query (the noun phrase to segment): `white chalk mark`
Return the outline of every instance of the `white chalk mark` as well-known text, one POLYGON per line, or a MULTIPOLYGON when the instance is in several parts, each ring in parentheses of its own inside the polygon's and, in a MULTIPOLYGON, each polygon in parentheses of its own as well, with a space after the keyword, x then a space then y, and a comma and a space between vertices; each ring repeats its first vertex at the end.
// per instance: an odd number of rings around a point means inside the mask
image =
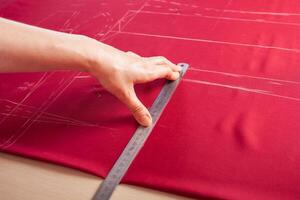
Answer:
MULTIPOLYGON (((0 148, 1 150, 2 146, 6 145, 9 140, 10 142, 15 135, 13 134, 14 135, 10 135, 9 138, 0 144, 0 148)), ((2 138, 1 140, 3 140, 2 138)))
MULTIPOLYGON (((82 124, 70 122, 62 120, 57 120, 54 118, 55 119, 44 117, 39 118, 41 119, 35 120, 33 121, 36 122, 46 123, 61 124, 66 125, 79 126, 83 126, 82 124)), ((14 114, 2 113, 0 113, 0 115, 7 116, 11 118, 20 118, 27 119, 30 117, 28 116, 14 114)))
POLYGON ((59 11, 52 13, 44 18, 42 19, 37 23, 35 24, 38 26, 45 22, 51 18, 55 16, 60 13, 71 13, 71 14, 75 13, 69 10, 59 10, 59 11))
POLYGON ((115 31, 117 32, 111 31, 110 30, 109 34, 103 36, 100 41, 104 42, 104 41, 114 37, 114 36, 119 35, 117 34, 121 32, 119 31, 115 31))
MULTIPOLYGON (((11 136, 11 140, 8 140, 5 142, 1 144, 0 143, 0 147, 5 148, 5 146, 9 145, 15 141, 19 138, 19 136, 24 134, 27 130, 27 128, 34 122, 32 122, 36 116, 37 112, 38 114, 40 110, 47 102, 48 101, 45 101, 30 118, 28 118, 25 122, 20 128, 20 129, 16 131, 16 132, 13 136, 12 138, 11 136), (22 129, 23 131, 20 134, 20 132, 22 129), (29 124, 26 128, 26 126, 29 122, 29 124), (14 139, 14 141, 12 142, 10 141, 12 140, 14 139)), ((59 86, 55 91, 53 91, 50 95, 48 99, 52 97, 52 95, 56 93, 60 88, 59 86)), ((64 85, 63 83, 62 85, 64 85)))
POLYGON ((300 13, 293 13, 279 12, 275 12, 259 11, 252 11, 240 10, 236 10, 224 9, 224 10, 212 8, 205 8, 205 10, 210 11, 222 12, 233 13, 248 14, 263 15, 267 15, 284 16, 300 16, 300 13))
POLYGON ((227 72, 218 71, 203 69, 190 67, 189 70, 194 71, 204 72, 211 73, 219 74, 228 76, 237 77, 242 77, 256 79, 266 80, 274 82, 281 82, 295 84, 300 84, 300 82, 298 81, 294 81, 281 79, 273 78, 258 76, 254 76, 242 74, 231 73, 227 72))
MULTIPOLYGON (((47 120, 48 123, 55 122, 59 122, 67 124, 72 124, 76 125, 83 126, 82 124, 70 121, 63 120, 58 118, 49 117, 45 116, 43 116, 39 119, 43 120, 47 120)), ((24 115, 16 114, 0 113, 2 115, 7 116, 11 118, 19 118, 28 119, 31 117, 29 116, 24 115)), ((34 120, 37 121, 39 120, 34 120)))
POLYGON ((28 87, 24 86, 20 86, 16 89, 23 91, 25 91, 29 89, 28 87))
MULTIPOLYGON (((37 111, 42 114, 40 118, 40 119, 44 120, 48 120, 60 122, 65 122, 72 125, 83 126, 87 126, 100 128, 104 128, 113 130, 117 130, 116 129, 102 125, 94 124, 87 122, 78 120, 68 117, 59 115, 52 113, 40 111, 37 111)), ((24 108, 27 109, 36 110, 37 108, 33 106, 24 105, 20 105, 24 108)), ((17 104, 16 102, 5 99, 0 99, 0 101, 2 101, 7 102, 13 104, 17 104)), ((29 118, 28 116, 23 116, 16 114, 14 114, 10 117, 14 117, 29 118)), ((27 110, 27 113, 33 113, 33 111, 27 110)), ((4 115, 8 115, 8 113, 0 113, 0 114, 4 115)), ((39 120, 34 120, 37 121, 41 121, 39 120)), ((7 105, 5 106, 10 106, 8 105, 7 105)))
MULTIPOLYGON (((51 117, 58 120, 62 120, 68 122, 76 123, 80 124, 84 126, 96 126, 98 125, 87 122, 78 120, 68 117, 52 113, 47 112, 43 112, 37 111, 43 115, 41 116, 47 117, 51 117)), ((21 106, 26 113, 32 113, 39 109, 33 106, 30 106, 22 104, 19 105, 21 106)), ((5 99, 0 99, 0 101, 9 102, 7 103, 14 104, 19 104, 15 102, 5 99)))
POLYGON ((127 15, 130 13, 127 11, 113 26, 111 26, 105 34, 102 34, 101 41, 107 40, 107 35, 109 35, 112 30, 119 26, 119 25, 124 18, 128 16, 127 15))
POLYGON ((285 51, 291 52, 298 53, 300 52, 300 49, 288 48, 275 46, 271 46, 255 44, 251 44, 235 42, 223 41, 218 40, 214 40, 198 38, 194 38, 182 37, 166 35, 152 34, 143 33, 135 32, 128 32, 123 31, 119 32, 115 32, 115 33, 131 35, 140 36, 152 37, 169 39, 180 40, 198 42, 209 43, 227 45, 231 45, 245 47, 259 48, 266 49, 271 49, 285 51))
POLYGON ((165 0, 152 0, 154 1, 164 3, 169 3, 165 0))
POLYGON ((219 23, 224 14, 224 10, 225 10, 229 7, 232 2, 232 0, 228 0, 227 4, 225 5, 225 9, 222 10, 220 15, 219 18, 217 18, 215 23, 212 28, 212 30, 216 30, 215 29, 219 23))
MULTIPOLYGON (((41 111, 43 112, 60 96, 71 83, 75 80, 73 75, 73 78, 69 81, 70 80, 66 80, 64 84, 63 84, 54 91, 52 93, 49 97, 48 100, 51 99, 51 101, 45 101, 40 107, 32 116, 33 117, 28 118, 25 122, 20 128, 20 129, 16 131, 15 137, 12 138, 12 141, 7 141, 3 144, 0 145, 3 149, 7 148, 14 144, 20 137, 22 137, 31 126, 34 122, 34 120, 37 120, 41 115, 41 111)), ((81 73, 77 73, 75 76, 80 74, 81 73)))
POLYGON ((120 21, 119 26, 119 32, 123 30, 138 14, 142 11, 147 4, 148 1, 144 1, 146 2, 137 10, 135 11, 137 12, 132 13, 128 11, 126 12, 128 12, 128 16, 126 18, 127 18, 129 19, 125 22, 124 23, 125 17, 122 21, 120 21), (123 24, 121 23, 124 22, 123 24))
MULTIPOLYGON (((63 83, 62 86, 64 88, 58 87, 53 93, 51 93, 55 95, 50 95, 48 99, 52 98, 51 101, 46 101, 42 104, 37 112, 30 118, 25 122, 19 130, 21 130, 21 132, 17 131, 17 134, 9 140, 8 140, 3 144, 0 145, 0 147, 4 149, 7 148, 8 148, 14 144, 23 136, 36 120, 40 120, 39 119, 44 111, 45 112, 53 103, 59 96, 61 96, 64 91, 74 82, 75 78, 73 77, 78 76, 82 73, 80 72, 72 76, 71 80, 66 80, 64 85, 63 83)), ((97 125, 98 128, 102 128, 114 130, 113 128, 102 126, 97 125)))
POLYGON ((90 76, 76 76, 73 78, 78 79, 82 79, 93 78, 90 76))
POLYGON ((282 85, 282 84, 277 82, 269 81, 270 84, 277 85, 282 85))
POLYGON ((181 6, 181 3, 177 2, 174 2, 172 1, 168 3, 178 6, 181 6))
MULTIPOLYGON (((20 134, 18 130, 16 133, 15 133, 13 138, 11 139, 16 138, 18 139, 21 134, 22 136, 33 122, 34 118, 36 119, 36 115, 39 113, 41 108, 46 104, 47 104, 47 101, 45 101, 35 112, 32 116, 33 117, 28 118, 28 120, 21 126, 19 130, 23 130, 20 134), (26 128, 26 126, 29 122, 29 124, 26 128)), ((8 141, 7 141, 3 144, 0 145, 0 147, 6 148, 4 147, 3 146, 9 145, 11 143, 9 139, 8 141)), ((54 91, 53 90, 52 94, 50 94, 48 99, 52 98, 53 94, 54 94, 61 88, 59 87, 54 91)), ((64 86, 64 84, 61 85, 64 86)), ((13 140, 15 141, 17 139, 13 140)), ((67 82, 66 80, 65 82, 67 82)), ((13 141, 12 143, 14 143, 13 141)))
MULTIPOLYGON (((214 19, 226 20, 231 21, 249 22, 256 23, 274 24, 282 25, 299 26, 300 26, 300 24, 299 23, 287 22, 282 22, 269 20, 259 19, 251 19, 239 18, 223 17, 218 17, 202 15, 203 18, 214 19)), ((200 14, 199 16, 201 16, 200 14)))
POLYGON ((138 10, 133 14, 132 13, 132 12, 127 11, 110 29, 104 34, 100 40, 103 41, 107 40, 107 39, 112 37, 118 34, 113 33, 117 31, 112 31, 116 28, 118 28, 118 31, 116 32, 121 32, 121 30, 125 28, 141 11, 145 8, 149 0, 146 0, 138 10), (124 24, 124 20, 127 19, 127 20, 124 24), (123 26, 122 24, 123 22, 123 26), (111 33, 113 34, 110 34, 111 33))
MULTIPOLYGON (((49 76, 48 76, 47 72, 43 74, 33 87, 21 101, 11 110, 9 114, 13 114, 19 107, 22 104, 30 97, 32 93, 38 89, 46 80, 49 76)), ((0 126, 7 118, 7 116, 5 117, 4 118, 0 120, 0 126)))
MULTIPOLYGON (((260 19, 256 19, 238 18, 226 17, 214 16, 204 15, 200 13, 190 14, 183 14, 179 13, 167 12, 142 11, 139 13, 158 15, 164 15, 171 16, 169 15, 184 17, 194 17, 212 19, 217 19, 229 21, 234 21, 245 22, 256 23, 275 24, 283 25, 296 26, 300 26, 300 23, 286 22, 282 22, 270 20, 260 19)), ((129 10, 129 12, 136 12, 136 10, 129 10)))
POLYGON ((69 24, 73 17, 78 15, 79 14, 76 10, 75 12, 73 12, 71 16, 66 20, 62 26, 62 29, 67 28, 68 28, 69 24))
POLYGON ((223 84, 213 82, 198 80, 184 78, 183 80, 187 82, 197 83, 202 84, 216 86, 224 87, 232 89, 236 89, 248 92, 261 93, 268 93, 269 95, 270 91, 260 90, 261 89, 247 88, 239 86, 235 86, 223 84))
POLYGON ((207 85, 212 86, 214 86, 226 88, 239 90, 241 91, 255 93, 270 96, 286 99, 297 101, 300 101, 300 99, 298 98, 287 96, 276 94, 272 93, 271 91, 267 91, 253 88, 247 88, 239 86, 236 86, 224 84, 212 82, 199 80, 190 79, 184 78, 183 81, 199 84, 207 85))

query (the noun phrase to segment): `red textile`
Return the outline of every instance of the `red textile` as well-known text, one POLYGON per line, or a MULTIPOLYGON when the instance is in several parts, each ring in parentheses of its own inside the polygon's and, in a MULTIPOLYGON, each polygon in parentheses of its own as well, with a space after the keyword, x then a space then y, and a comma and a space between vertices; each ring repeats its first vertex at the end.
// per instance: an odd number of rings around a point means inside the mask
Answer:
MULTIPOLYGON (((182 1, 151 0, 147 1, 89 0, 82 1, 76 0, 53 1, 15 0, 13 1, 1 1, 0 16, 19 21, 65 32, 85 34, 124 50, 131 50, 146 56, 163 55, 175 62, 188 62, 191 66, 144 147, 130 168, 123 182, 154 188, 198 198, 202 196, 215 198, 238 199, 300 199, 300 67, 300 2, 296 0, 241 1, 233 0, 197 0, 182 1)), ((95 80, 86 74, 74 72, 50 72, 26 74, 0 74, 0 139, 1 151, 12 153, 65 165, 105 177, 131 136, 137 126, 127 109, 116 99, 101 88, 95 80)), ((152 83, 137 86, 138 95, 148 107, 158 93, 164 81, 160 80, 152 83)))

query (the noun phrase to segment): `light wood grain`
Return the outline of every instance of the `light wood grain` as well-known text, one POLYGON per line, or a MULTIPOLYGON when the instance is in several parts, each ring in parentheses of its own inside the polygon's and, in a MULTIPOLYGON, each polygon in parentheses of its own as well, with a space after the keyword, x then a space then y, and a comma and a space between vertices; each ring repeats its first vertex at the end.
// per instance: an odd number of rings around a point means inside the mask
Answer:
MULTIPOLYGON (((11 155, 0 153, 0 199, 3 200, 81 200, 90 200, 102 180, 98 177, 75 170, 68 168, 51 164, 33 160, 11 155)), ((118 186, 111 199, 114 200, 133 200, 137 199, 149 200, 153 200, 157 199, 162 200, 188 200, 188 198, 144 188, 121 184, 118 186)))

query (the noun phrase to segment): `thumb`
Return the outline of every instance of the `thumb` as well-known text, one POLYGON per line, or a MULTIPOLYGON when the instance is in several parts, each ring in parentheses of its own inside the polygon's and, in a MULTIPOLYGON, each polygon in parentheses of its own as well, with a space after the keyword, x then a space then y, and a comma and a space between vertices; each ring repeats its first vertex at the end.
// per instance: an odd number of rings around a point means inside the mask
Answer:
POLYGON ((147 126, 151 125, 152 121, 152 118, 148 110, 141 102, 136 95, 135 90, 134 92, 134 87, 132 86, 129 92, 128 98, 127 98, 125 103, 129 108, 137 122, 141 125, 143 126, 147 126))

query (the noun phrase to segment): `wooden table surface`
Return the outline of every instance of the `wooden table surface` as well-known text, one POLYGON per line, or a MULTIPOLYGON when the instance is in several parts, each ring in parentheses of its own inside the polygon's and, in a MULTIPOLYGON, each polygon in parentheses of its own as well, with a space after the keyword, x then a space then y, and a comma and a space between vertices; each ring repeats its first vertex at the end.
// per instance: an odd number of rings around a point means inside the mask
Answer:
MULTIPOLYGON (((78 200, 90 200, 102 180, 98 177, 72 169, 56 165, 15 156, 2 153, 0 153, 0 199, 3 200, 78 200)), ((162 200, 188 200, 188 198, 145 188, 122 184, 118 186, 111 199, 114 200, 133 200, 138 199, 149 200, 153 200, 157 199, 162 200)))

